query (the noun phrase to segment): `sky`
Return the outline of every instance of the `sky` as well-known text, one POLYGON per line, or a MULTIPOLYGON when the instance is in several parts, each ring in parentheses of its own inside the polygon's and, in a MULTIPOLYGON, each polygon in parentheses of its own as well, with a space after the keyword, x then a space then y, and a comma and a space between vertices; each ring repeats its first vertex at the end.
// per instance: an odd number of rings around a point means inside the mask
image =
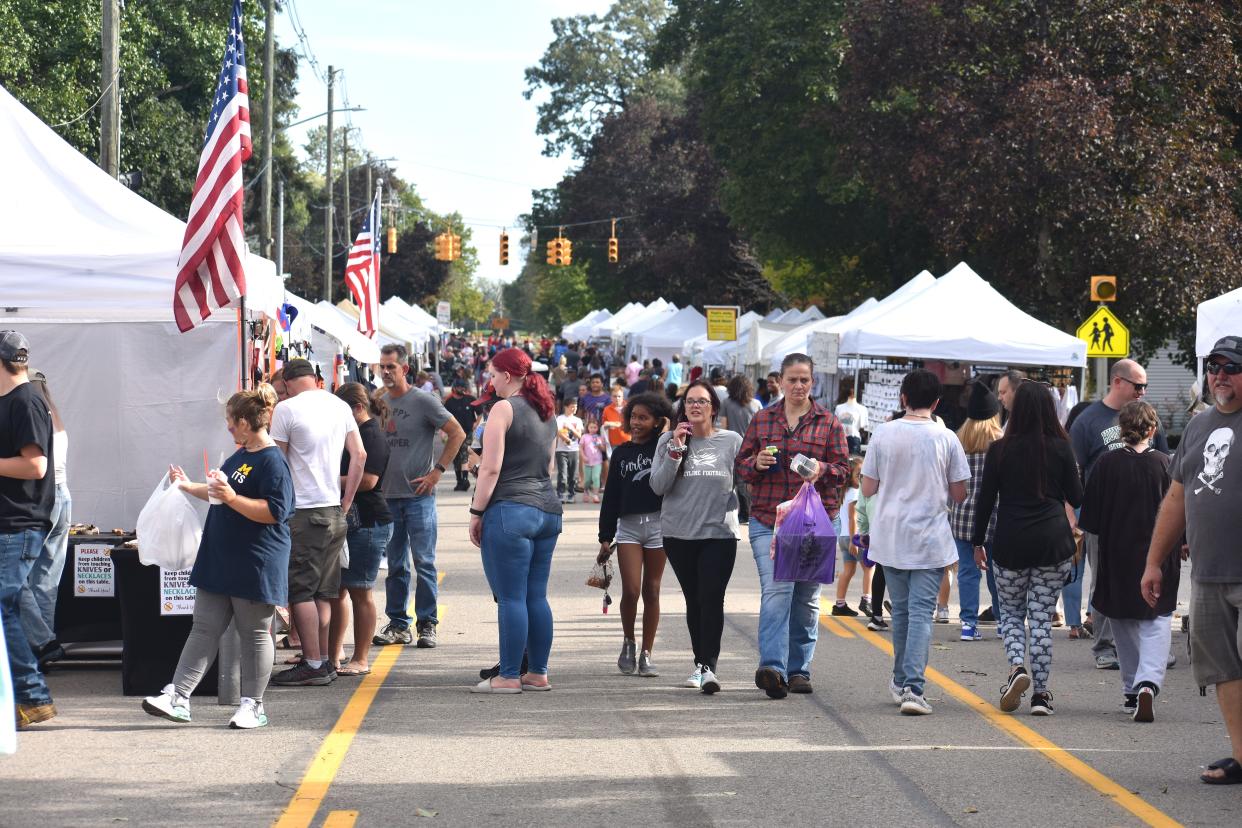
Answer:
MULTIPOLYGON (((439 213, 459 212, 472 227, 481 278, 512 281, 521 269, 521 229, 514 229, 517 216, 530 210, 532 189, 554 186, 573 163, 570 157, 549 158, 542 155, 543 139, 535 133, 537 100, 524 99, 524 69, 537 63, 552 38, 551 20, 557 17, 605 13, 610 0, 463 0, 445 3, 428 0, 287 0, 284 12, 278 15, 277 40, 284 48, 298 45, 294 21, 299 21, 322 77, 303 59, 298 82, 300 118, 327 110, 326 67, 346 70, 337 83, 336 106, 363 106, 367 111, 335 115, 334 127, 350 123, 376 158, 396 158, 389 163, 403 179, 414 185, 428 208, 439 213), (500 224, 510 227, 510 265, 498 266, 500 224)), ((326 121, 321 119, 288 131, 300 151, 307 130, 326 121)))

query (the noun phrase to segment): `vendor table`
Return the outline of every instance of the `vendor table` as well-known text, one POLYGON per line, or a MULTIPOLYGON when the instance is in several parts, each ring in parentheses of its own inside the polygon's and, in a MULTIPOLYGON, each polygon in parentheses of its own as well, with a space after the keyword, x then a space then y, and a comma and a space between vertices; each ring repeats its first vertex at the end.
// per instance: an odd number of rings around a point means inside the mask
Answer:
POLYGON ((115 575, 108 561, 112 548, 131 539, 134 535, 100 534, 70 535, 65 565, 59 585, 54 626, 57 640, 62 644, 111 641, 122 639, 120 601, 116 596, 115 575))

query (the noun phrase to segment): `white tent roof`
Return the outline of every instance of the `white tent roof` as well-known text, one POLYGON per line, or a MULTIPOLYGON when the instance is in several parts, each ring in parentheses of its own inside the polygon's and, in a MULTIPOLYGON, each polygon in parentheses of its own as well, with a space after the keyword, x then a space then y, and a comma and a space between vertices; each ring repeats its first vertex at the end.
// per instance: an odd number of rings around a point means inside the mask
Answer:
POLYGON ((688 341, 706 333, 706 318, 694 308, 688 306, 677 311, 657 324, 649 327, 637 335, 637 341, 641 349, 672 349, 679 353, 684 349, 688 341))
POLYGON ((611 325, 611 335, 614 340, 622 338, 645 329, 648 323, 665 315, 670 307, 675 311, 675 307, 662 298, 658 298, 646 306, 637 308, 627 317, 618 322, 619 314, 608 321, 604 326, 596 328, 600 335, 607 335, 602 332, 611 325))
POLYGON ((975 362, 981 361, 1007 365, 1046 365, 1085 366, 1086 343, 1072 335, 1058 330, 1026 314, 1008 301, 964 263, 960 263, 932 286, 881 315, 860 323, 841 335, 840 353, 975 362))
POLYGON ((342 343, 348 351, 348 354, 358 361, 371 364, 379 362, 380 356, 379 345, 356 329, 357 320, 325 300, 321 300, 314 306, 315 312, 312 317, 312 324, 342 343))
POLYGON ((1197 357, 1204 358, 1209 354, 1213 346, 1223 336, 1242 336, 1242 287, 1198 304, 1197 315, 1195 352, 1197 357))
POLYGON ((781 324, 795 324, 807 321, 802 318, 802 312, 794 307, 786 311, 772 321, 781 324))
POLYGON ((404 320, 414 328, 423 332, 424 338, 438 335, 441 331, 440 327, 435 318, 420 307, 408 304, 398 297, 392 296, 381 305, 381 315, 386 311, 395 314, 404 320))
POLYGON ((595 326, 612 318, 613 314, 605 309, 592 311, 581 319, 564 327, 562 331, 562 337, 568 339, 584 339, 589 338, 595 326))
MULTIPOLYGON (((132 192, 71 146, 0 86, 0 147, 4 149, 3 190, 8 197, 0 199, 0 296, 5 306, 36 310, 44 318, 172 320, 172 294, 186 224, 132 192)), ((249 305, 274 317, 282 287, 271 261, 249 254, 246 263, 249 305)))
POLYGON ((627 304, 609 318, 593 325, 590 332, 592 337, 609 338, 618 328, 645 311, 647 306, 637 302, 632 302, 627 304))
POLYGON ((802 313, 802 320, 808 322, 824 319, 825 317, 823 313, 817 306, 811 305, 804 309, 802 313))
POLYGON ((780 338, 770 342, 757 353, 759 362, 769 361, 771 370, 778 370, 782 360, 789 353, 809 353, 811 336, 816 332, 839 332, 842 327, 855 321, 871 318, 886 307, 892 307, 934 283, 935 279, 927 271, 923 271, 883 300, 870 297, 847 314, 805 323, 795 328, 780 338))
POLYGON ((774 322, 786 312, 785 309, 775 308, 768 313, 768 314, 764 316, 762 321, 769 322, 774 322))

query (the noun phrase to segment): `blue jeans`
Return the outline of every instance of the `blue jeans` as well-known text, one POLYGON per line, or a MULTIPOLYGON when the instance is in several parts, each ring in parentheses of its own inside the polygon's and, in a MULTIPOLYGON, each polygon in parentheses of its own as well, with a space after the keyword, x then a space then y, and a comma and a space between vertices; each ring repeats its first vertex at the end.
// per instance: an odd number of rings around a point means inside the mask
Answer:
POLYGON ((37 651, 55 639, 55 613, 59 586, 67 554, 68 532, 71 521, 71 497, 66 485, 60 483, 56 488, 56 498, 51 515, 52 529, 46 538, 40 554, 30 572, 21 594, 21 621, 30 644, 37 651))
MULTIPOLYGON (((13 686, 14 700, 19 704, 37 705, 50 703, 51 697, 25 633, 21 619, 20 596, 29 574, 43 548, 45 532, 29 529, 10 533, 0 533, 0 611, 13 686)), ((9 715, 8 711, 0 711, 0 715, 9 715)))
MULTIPOLYGON (((958 583, 960 615, 962 625, 977 626, 980 597, 979 587, 981 579, 981 573, 974 560, 973 546, 970 542, 955 539, 958 555, 958 583)), ((996 601, 996 588, 993 568, 990 564, 993 548, 993 544, 989 542, 984 545, 990 562, 986 572, 987 585, 991 599, 991 607, 994 619, 999 619, 999 613, 996 601)))
POLYGON ((562 516, 544 511, 532 506, 501 500, 488 506, 482 521, 482 562, 488 582, 497 601, 500 653, 500 675, 505 678, 518 678, 524 650, 529 653, 529 673, 546 675, 553 635, 553 617, 547 598, 547 588, 553 552, 562 527, 562 516))
POLYGON ((392 535, 387 545, 386 614, 394 626, 407 628, 413 623, 408 611, 411 587, 411 557, 416 576, 415 597, 416 616, 418 623, 438 624, 437 589, 437 574, 435 562, 435 553, 437 541, 437 519, 434 495, 406 498, 388 498, 387 503, 393 517, 392 535))
POLYGON ((393 523, 388 523, 365 527, 349 528, 346 537, 349 549, 350 565, 341 572, 341 587, 349 589, 372 589, 378 577, 379 564, 393 533, 393 523))
POLYGON ((894 651, 893 681, 897 686, 910 689, 918 695, 924 695, 925 671, 929 655, 933 616, 944 568, 904 570, 885 565, 885 577, 892 604, 892 639, 894 651))
POLYGON ((1071 627, 1079 627, 1082 623, 1082 604, 1083 582, 1086 564, 1085 559, 1072 566, 1072 578, 1065 586, 1062 591, 1065 613, 1065 623, 1071 627))
POLYGON ((770 556, 774 529, 753 518, 749 521, 749 538, 762 589, 758 636, 761 668, 775 668, 787 681, 790 676, 800 675, 809 679, 818 633, 820 584, 809 582, 777 582, 773 576, 774 564, 770 556))

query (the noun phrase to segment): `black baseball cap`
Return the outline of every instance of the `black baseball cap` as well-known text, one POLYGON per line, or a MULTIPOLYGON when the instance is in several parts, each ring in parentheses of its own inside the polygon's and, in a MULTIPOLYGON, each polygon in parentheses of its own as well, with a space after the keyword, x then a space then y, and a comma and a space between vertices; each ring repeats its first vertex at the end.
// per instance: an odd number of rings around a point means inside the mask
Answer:
POLYGON ((315 369, 311 362, 305 359, 299 358, 295 358, 285 363, 282 374, 283 379, 287 382, 306 376, 315 376, 315 369))
POLYGON ((460 377, 453 380, 452 387, 456 389, 459 388, 464 389, 468 389, 470 385, 469 381, 460 377))
POLYGON ((1214 356, 1223 356, 1236 363, 1242 363, 1242 337, 1238 336, 1226 336, 1219 339, 1215 344, 1212 350, 1206 357, 1209 359, 1214 356))
POLYGON ((28 363, 30 346, 28 341, 20 332, 13 330, 2 330, 0 334, 0 359, 15 363, 28 363))

